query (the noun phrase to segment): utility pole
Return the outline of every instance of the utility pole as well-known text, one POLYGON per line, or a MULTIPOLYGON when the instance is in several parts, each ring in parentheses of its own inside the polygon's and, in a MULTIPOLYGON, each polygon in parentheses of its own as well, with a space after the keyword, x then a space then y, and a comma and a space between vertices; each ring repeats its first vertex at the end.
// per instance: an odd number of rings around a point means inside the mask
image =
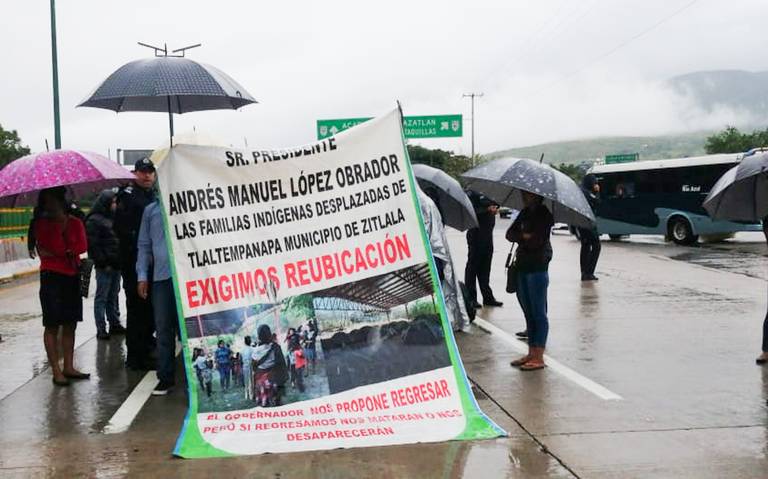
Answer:
POLYGON ((61 149, 60 117, 59 100, 58 70, 57 59, 56 27, 55 8, 55 0, 50 0, 51 45, 52 51, 52 71, 53 93, 54 127, 54 139, 55 149, 61 149))
POLYGON ((475 118, 474 107, 475 101, 475 97, 481 97, 485 94, 481 93, 476 93, 472 92, 474 93, 463 94, 462 97, 469 97, 471 100, 471 158, 472 166, 475 167, 475 140, 474 142, 475 130, 474 124, 475 118))

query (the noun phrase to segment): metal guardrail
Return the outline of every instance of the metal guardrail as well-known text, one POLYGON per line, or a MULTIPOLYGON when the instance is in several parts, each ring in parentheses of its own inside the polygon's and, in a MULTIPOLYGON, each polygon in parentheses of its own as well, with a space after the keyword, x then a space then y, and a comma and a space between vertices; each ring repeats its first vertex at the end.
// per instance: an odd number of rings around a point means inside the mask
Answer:
POLYGON ((24 208, 0 208, 0 238, 7 238, 22 237, 26 236, 29 224, 32 217, 33 211, 32 207, 24 208))

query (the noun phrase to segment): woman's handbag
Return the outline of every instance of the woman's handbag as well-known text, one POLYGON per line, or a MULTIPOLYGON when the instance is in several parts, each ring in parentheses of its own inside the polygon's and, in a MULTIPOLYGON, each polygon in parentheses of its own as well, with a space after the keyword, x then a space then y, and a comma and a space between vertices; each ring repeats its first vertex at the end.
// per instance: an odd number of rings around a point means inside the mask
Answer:
POLYGON ((505 263, 506 270, 507 274, 506 292, 511 293, 515 293, 517 289, 517 279, 516 256, 515 244, 513 243, 511 247, 505 263))
POLYGON ((81 259, 78 268, 78 273, 80 285, 80 293, 83 298, 87 298, 89 293, 89 287, 91 278, 91 274, 94 266, 94 261, 88 258, 84 258, 86 259, 81 259))

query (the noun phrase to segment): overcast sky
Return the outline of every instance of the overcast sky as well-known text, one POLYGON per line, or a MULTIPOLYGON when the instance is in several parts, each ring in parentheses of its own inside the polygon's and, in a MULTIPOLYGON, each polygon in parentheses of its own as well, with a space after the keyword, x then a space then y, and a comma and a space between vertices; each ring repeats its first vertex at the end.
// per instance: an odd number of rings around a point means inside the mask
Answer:
MULTIPOLYGON (((400 99, 406 115, 464 113, 465 137, 460 140, 426 140, 420 144, 469 153, 469 102, 461 93, 484 92, 476 105, 476 148, 480 153, 549 141, 615 134, 641 135, 720 127, 739 118, 737 112, 691 113, 691 105, 662 86, 667 77, 698 70, 730 69, 767 70, 768 6, 764 0, 622 0, 383 1, 285 1, 281 2, 165 0, 119 2, 88 0, 58 0, 57 21, 63 146, 114 154, 116 148, 153 148, 167 139, 168 117, 157 113, 115 113, 99 109, 75 108, 102 80, 124 63, 153 54, 135 43, 168 44, 171 49, 202 42, 188 57, 213 65, 228 73, 261 103, 238 110, 192 113, 176 116, 176 133, 197 129, 234 146, 282 147, 314 141, 316 119, 373 116, 389 111, 400 99)), ((2 75, 0 94, 0 125, 16 130, 33 150, 43 150, 46 137, 53 145, 49 5, 48 0, 5 0, 0 20, 2 75)))

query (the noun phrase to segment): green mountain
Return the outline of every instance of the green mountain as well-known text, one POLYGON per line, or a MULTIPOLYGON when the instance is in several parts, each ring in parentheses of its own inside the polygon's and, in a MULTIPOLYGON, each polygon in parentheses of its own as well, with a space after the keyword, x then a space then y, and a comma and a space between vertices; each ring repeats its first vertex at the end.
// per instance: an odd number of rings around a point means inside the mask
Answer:
POLYGON ((578 140, 555 142, 503 150, 484 155, 488 160, 507 156, 529 158, 538 160, 543 152, 545 162, 557 164, 563 163, 575 164, 604 157, 611 154, 632 153, 639 153, 641 160, 672 158, 701 155, 705 154, 704 146, 706 138, 715 132, 708 131, 682 134, 678 135, 631 137, 604 137, 578 140))

